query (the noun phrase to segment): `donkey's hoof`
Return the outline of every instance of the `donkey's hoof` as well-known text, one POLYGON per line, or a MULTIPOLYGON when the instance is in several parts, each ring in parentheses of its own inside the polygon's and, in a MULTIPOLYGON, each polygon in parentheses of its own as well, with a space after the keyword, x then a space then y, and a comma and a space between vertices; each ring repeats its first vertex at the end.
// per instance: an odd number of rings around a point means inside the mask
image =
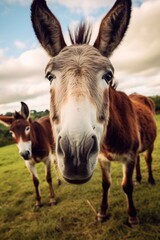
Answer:
POLYGON ((135 181, 134 184, 136 186, 140 185, 142 183, 138 181, 135 181))
POLYGON ((138 217, 130 217, 129 215, 128 222, 129 226, 133 228, 137 226, 138 224, 139 226, 139 221, 138 217))
POLYGON ((42 203, 36 203, 34 207, 36 209, 38 209, 42 207, 43 206, 42 203))
POLYGON ((149 184, 153 185, 157 184, 156 183, 154 179, 155 178, 149 178, 148 180, 149 184))
POLYGON ((99 213, 97 213, 96 220, 101 223, 105 222, 107 219, 107 215, 99 213))
POLYGON ((134 182, 135 186, 136 185, 142 184, 141 183, 142 178, 138 178, 138 176, 134 182))
POLYGON ((55 200, 51 200, 49 204, 49 206, 55 206, 57 203, 57 201, 55 200))

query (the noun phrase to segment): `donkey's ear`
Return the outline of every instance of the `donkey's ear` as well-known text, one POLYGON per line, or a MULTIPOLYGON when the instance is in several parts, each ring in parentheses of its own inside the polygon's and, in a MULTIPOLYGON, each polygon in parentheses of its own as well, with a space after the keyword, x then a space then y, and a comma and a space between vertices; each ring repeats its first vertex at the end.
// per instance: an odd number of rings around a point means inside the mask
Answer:
POLYGON ((59 21, 57 19, 51 12, 48 8, 45 0, 33 0, 33 2, 31 6, 31 18, 33 27, 36 35, 39 41, 43 47, 48 53, 51 57, 55 56, 66 46, 59 21))
POLYGON ((11 126, 14 120, 15 120, 13 116, 0 116, 0 123, 1 123, 6 126, 11 126))
POLYGON ((109 57, 112 53, 114 50, 119 44, 123 38, 129 24, 130 17, 131 13, 131 0, 117 0, 113 7, 112 8, 109 12, 103 19, 101 23, 98 36, 94 44, 94 48, 95 47, 100 51, 103 56, 109 57))
POLYGON ((13 115, 13 116, 15 120, 24 119, 24 117, 20 114, 22 113, 20 113, 16 111, 15 111, 13 115))
POLYGON ((21 109, 20 113, 21 115, 24 119, 28 120, 29 114, 29 109, 26 103, 22 102, 21 103, 21 109))

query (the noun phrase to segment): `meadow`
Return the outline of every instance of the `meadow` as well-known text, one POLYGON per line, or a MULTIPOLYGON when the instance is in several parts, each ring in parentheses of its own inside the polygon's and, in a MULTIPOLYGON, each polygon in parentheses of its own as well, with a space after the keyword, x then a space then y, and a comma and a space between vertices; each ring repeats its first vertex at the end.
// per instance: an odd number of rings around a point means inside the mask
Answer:
POLYGON ((112 180, 112 184, 110 192, 109 201, 108 220, 102 224, 97 222, 95 213, 90 207, 87 202, 88 199, 98 213, 101 200, 102 191, 101 184, 101 173, 98 165, 93 177, 89 182, 83 185, 70 185, 63 181, 62 185, 58 188, 55 176, 54 170, 52 171, 53 183, 58 203, 56 206, 48 207, 49 199, 48 185, 45 181, 44 167, 42 163, 38 165, 38 169, 43 206, 39 209, 34 208, 35 200, 35 193, 30 174, 26 168, 23 160, 19 157, 18 150, 15 144, 0 148, 0 239, 3 240, 79 240, 130 240, 134 239, 139 240, 160 240, 160 115, 157 115, 158 136, 155 143, 155 147, 153 155, 153 172, 156 182, 156 186, 150 186, 147 181, 148 176, 145 161, 142 154, 141 158, 142 184, 135 184, 134 191, 134 198, 135 204, 138 210, 138 215, 140 220, 140 224, 134 228, 128 227, 126 223, 127 218, 126 207, 126 199, 121 187, 122 172, 120 163, 113 163, 111 168, 112 180))

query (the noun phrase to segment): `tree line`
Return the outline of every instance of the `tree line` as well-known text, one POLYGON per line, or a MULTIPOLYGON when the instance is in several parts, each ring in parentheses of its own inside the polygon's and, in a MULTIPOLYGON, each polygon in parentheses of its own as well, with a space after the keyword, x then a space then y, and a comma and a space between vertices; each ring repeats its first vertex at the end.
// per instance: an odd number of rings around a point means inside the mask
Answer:
POLYGON ((154 96, 150 97, 153 101, 155 105, 156 112, 157 114, 160 113, 160 96, 156 95, 158 96, 154 96))

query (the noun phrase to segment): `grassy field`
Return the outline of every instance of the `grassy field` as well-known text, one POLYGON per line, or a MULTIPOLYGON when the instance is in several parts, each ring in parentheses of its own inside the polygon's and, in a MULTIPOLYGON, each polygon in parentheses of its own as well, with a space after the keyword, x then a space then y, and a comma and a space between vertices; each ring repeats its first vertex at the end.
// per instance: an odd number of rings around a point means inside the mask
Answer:
POLYGON ((112 166, 112 184, 109 201, 110 204, 108 213, 110 217, 105 223, 101 224, 96 222, 95 215, 87 203, 88 199, 98 212, 101 199, 101 173, 98 165, 91 182, 79 186, 71 185, 64 182, 59 188, 57 185, 54 172, 53 170, 53 183, 58 202, 57 206, 51 207, 48 206, 49 200, 49 193, 47 184, 45 180, 43 163, 38 165, 38 170, 41 183, 41 188, 43 207, 38 210, 34 208, 35 198, 35 194, 31 177, 24 164, 23 160, 19 157, 17 147, 14 145, 0 148, 0 239, 3 240, 68 240, 128 240, 160 240, 160 148, 160 114, 157 117, 158 132, 153 157, 153 172, 156 182, 156 186, 150 186, 147 182, 147 174, 145 162, 142 155, 141 166, 143 179, 141 184, 135 185, 134 194, 135 204, 138 210, 138 214, 140 221, 140 225, 135 228, 129 228, 126 224, 127 217, 126 210, 126 201, 125 196, 121 188, 121 184, 122 172, 120 163, 114 163, 112 166))

